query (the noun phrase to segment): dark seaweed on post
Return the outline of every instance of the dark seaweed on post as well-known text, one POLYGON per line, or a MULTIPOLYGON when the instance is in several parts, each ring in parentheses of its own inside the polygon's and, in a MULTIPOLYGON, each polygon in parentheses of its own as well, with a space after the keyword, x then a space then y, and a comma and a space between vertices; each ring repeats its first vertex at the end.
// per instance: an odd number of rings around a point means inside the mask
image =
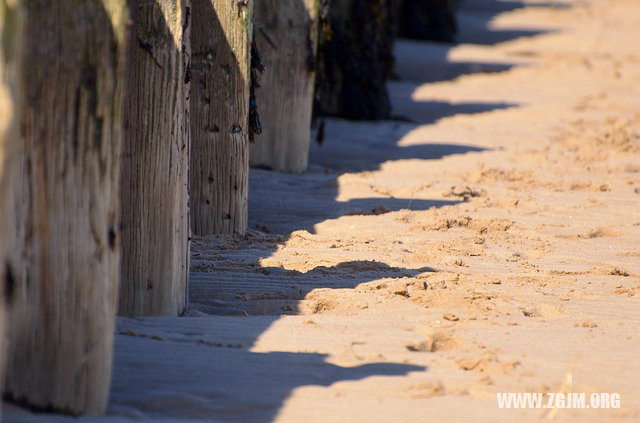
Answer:
POLYGON ((256 89, 260 87, 257 76, 256 71, 263 73, 266 67, 262 63, 261 57, 255 39, 255 32, 252 39, 251 52, 250 86, 249 111, 249 120, 248 124, 249 130, 249 141, 254 144, 255 140, 255 136, 260 135, 262 131, 256 98, 256 89))
POLYGON ((456 20, 455 13, 458 7, 459 0, 394 0, 397 4, 396 8, 397 18, 398 35, 402 37, 451 43, 455 41, 458 28, 456 20))
POLYGON ((385 83, 391 74, 393 63, 393 28, 391 16, 392 6, 390 0, 351 0, 338 2, 320 2, 320 41, 314 114, 361 120, 372 120, 389 118, 390 113, 389 97, 385 83))

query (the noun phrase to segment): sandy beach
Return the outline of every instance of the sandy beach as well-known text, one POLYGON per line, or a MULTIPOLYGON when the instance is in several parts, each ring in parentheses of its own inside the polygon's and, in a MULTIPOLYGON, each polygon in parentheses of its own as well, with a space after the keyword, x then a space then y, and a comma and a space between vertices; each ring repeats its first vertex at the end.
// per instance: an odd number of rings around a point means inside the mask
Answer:
POLYGON ((366 123, 327 118, 324 143, 312 145, 309 171, 302 176, 251 169, 248 235, 195 238, 192 246, 190 305, 185 318, 118 318, 110 404, 107 416, 78 418, 32 412, 12 404, 3 404, 4 422, 97 422, 152 421, 288 422, 521 421, 630 422, 640 420, 640 14, 638 0, 511 1, 464 0, 459 15, 459 45, 400 40, 396 46, 396 78, 389 82, 394 120, 366 123), (499 409, 495 395, 502 392, 619 393, 620 409, 499 409))

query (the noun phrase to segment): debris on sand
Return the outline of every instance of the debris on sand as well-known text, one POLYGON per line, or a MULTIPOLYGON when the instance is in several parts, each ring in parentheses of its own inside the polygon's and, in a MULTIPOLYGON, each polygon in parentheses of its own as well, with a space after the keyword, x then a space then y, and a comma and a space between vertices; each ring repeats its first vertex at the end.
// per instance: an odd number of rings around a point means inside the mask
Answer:
POLYGON ((598 327, 597 323, 591 320, 586 320, 579 323, 575 323, 574 326, 575 327, 591 328, 595 328, 598 327))
POLYGON ((453 349, 456 345, 456 341, 448 334, 440 332, 435 332, 435 333, 427 335, 425 340, 415 344, 409 344, 405 346, 406 349, 413 352, 433 352, 453 349))
POLYGON ((444 197, 457 197, 463 199, 465 202, 470 200, 471 198, 480 197, 486 194, 486 192, 479 190, 474 189, 469 186, 460 187, 453 185, 455 186, 451 186, 450 190, 443 194, 444 197))
POLYGON ((630 275, 627 271, 618 267, 615 267, 611 269, 609 273, 610 275, 627 277, 630 275))

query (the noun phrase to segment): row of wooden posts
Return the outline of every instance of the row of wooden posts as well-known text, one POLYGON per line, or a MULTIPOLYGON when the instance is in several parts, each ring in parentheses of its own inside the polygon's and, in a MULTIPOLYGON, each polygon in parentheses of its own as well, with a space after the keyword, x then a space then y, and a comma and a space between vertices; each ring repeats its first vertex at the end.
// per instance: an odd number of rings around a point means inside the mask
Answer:
POLYGON ((385 83, 391 71, 392 2, 397 0, 335 0, 333 5, 317 0, 89 0, 81 2, 58 0, 0 0, 0 279, 4 287, 0 320, 5 333, 0 351, 5 351, 5 392, 10 398, 38 407, 75 413, 103 413, 107 403, 111 370, 115 316, 180 315, 186 308, 190 236, 246 232, 249 164, 281 171, 300 172, 306 171, 313 107, 324 114, 368 119, 389 117, 385 83))

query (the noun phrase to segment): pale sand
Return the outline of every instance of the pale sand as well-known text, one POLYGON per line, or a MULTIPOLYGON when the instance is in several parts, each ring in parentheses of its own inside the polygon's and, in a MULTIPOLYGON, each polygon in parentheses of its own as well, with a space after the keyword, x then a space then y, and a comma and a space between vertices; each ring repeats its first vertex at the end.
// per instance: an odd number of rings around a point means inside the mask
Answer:
MULTIPOLYGON (((407 41, 397 43, 399 80, 390 82, 395 115, 416 121, 364 123, 329 120, 324 146, 313 146, 310 172, 300 177, 252 170, 250 204, 252 234, 246 237, 196 240, 194 248, 190 318, 119 319, 110 416, 80 421, 117 421, 132 417, 164 420, 317 422, 348 421, 539 421, 545 417, 560 421, 640 421, 640 94, 640 4, 637 0, 527 1, 527 5, 495 0, 467 0, 461 18, 461 45, 454 47, 407 41), (568 392, 617 392, 623 406, 617 410, 548 410, 500 410, 495 392, 568 392)), ((54 421, 52 415, 34 415, 5 404, 5 420, 54 421)))

